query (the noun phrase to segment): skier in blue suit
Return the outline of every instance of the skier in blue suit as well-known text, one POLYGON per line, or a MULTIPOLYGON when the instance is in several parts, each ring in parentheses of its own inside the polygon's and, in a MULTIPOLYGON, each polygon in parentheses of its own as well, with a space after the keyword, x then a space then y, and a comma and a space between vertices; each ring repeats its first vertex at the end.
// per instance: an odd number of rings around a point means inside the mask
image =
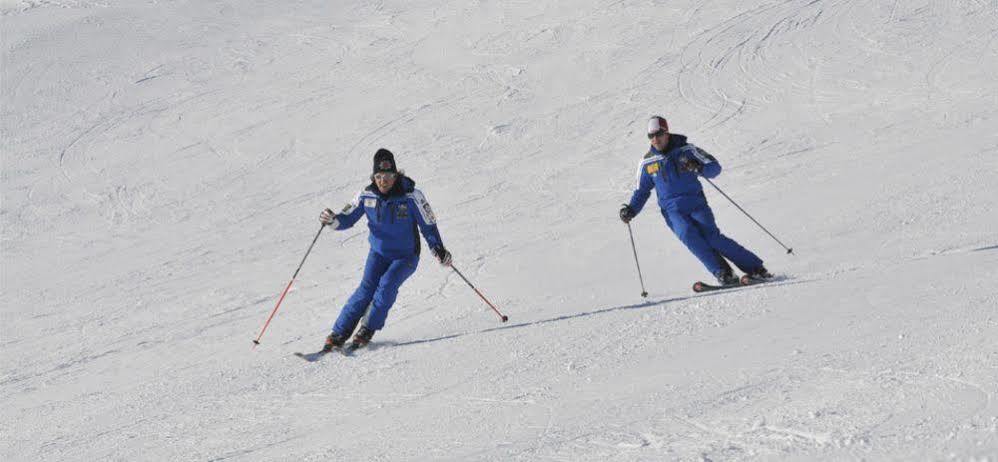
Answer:
POLYGON ((338 215, 327 208, 320 215, 320 222, 341 231, 351 227, 363 216, 367 216, 370 248, 361 283, 342 309, 322 350, 327 351, 343 346, 359 323, 360 327, 352 339, 355 346, 363 346, 369 343, 375 332, 383 327, 388 313, 395 301, 400 287, 415 271, 419 263, 420 247, 419 232, 423 235, 433 253, 442 265, 449 266, 452 257, 443 245, 432 210, 424 195, 415 186, 415 182, 398 171, 393 154, 386 149, 379 149, 375 155, 371 184, 366 187, 338 215))
POLYGON ((703 150, 687 142, 686 136, 669 133, 667 121, 658 115, 649 120, 647 133, 651 144, 649 151, 641 161, 638 173, 638 183, 628 204, 623 205, 619 212, 622 222, 627 223, 641 211, 654 188, 657 193, 658 204, 668 226, 680 240, 722 285, 736 284, 738 280, 727 260, 733 263, 751 278, 760 279, 772 277, 763 265, 763 260, 719 231, 697 175, 712 179, 720 174, 722 168, 715 158, 703 150))

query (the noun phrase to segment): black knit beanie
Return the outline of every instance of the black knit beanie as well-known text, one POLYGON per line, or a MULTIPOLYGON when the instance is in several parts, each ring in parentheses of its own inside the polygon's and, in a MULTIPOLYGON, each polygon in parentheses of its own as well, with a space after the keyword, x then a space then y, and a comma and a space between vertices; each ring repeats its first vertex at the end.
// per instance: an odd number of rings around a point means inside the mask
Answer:
POLYGON ((373 173, 386 172, 398 173, 397 168, 393 154, 388 149, 381 148, 375 154, 373 162, 373 173))

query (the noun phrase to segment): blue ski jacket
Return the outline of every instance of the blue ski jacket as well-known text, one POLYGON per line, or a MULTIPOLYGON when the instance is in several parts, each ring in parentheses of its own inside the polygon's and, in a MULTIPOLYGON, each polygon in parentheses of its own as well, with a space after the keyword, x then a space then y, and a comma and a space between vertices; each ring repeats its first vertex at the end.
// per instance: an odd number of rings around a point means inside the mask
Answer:
POLYGON ((656 189, 659 206, 663 212, 676 211, 691 211, 707 204, 698 175, 702 175, 707 178, 713 178, 720 174, 722 168, 715 158, 703 150, 688 142, 684 135, 670 134, 669 143, 661 153, 653 145, 641 161, 637 175, 637 187, 634 191, 628 205, 636 215, 641 211, 650 195, 652 188, 656 189), (682 172, 679 167, 679 162, 684 156, 697 160, 703 167, 701 172, 682 172))
POLYGON ((431 249, 443 246, 432 209, 422 192, 415 188, 415 181, 403 175, 399 175, 393 189, 386 194, 382 194, 373 183, 362 190, 350 204, 337 214, 331 225, 337 230, 349 229, 363 216, 367 216, 369 232, 369 241, 372 251, 390 259, 395 259, 409 257, 420 253, 419 231, 423 235, 431 249))

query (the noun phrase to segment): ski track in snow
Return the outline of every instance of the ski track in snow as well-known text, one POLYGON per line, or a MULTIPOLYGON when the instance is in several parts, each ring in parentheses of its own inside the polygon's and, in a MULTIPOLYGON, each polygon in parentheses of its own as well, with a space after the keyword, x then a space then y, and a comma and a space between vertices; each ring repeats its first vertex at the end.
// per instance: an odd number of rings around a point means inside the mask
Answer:
POLYGON ((180 5, 132 0, 78 1, 0 1, 3 179, 0 224, 3 252, 0 393, 6 417, 0 423, 2 460, 965 460, 998 460, 998 291, 998 236, 994 233, 998 177, 998 3, 982 1, 865 3, 830 0, 635 2, 368 2, 278 4, 265 0, 180 5), (291 353, 318 349, 340 307, 356 286, 367 250, 366 229, 323 233, 259 347, 249 348, 313 235, 321 208, 341 209, 367 181, 372 153, 390 147, 432 203, 455 263, 511 320, 503 325, 462 281, 427 257, 403 288, 386 327, 365 350, 306 363, 291 353), (722 231, 763 256, 778 282, 698 295, 689 289, 705 272, 665 227, 652 199, 632 225, 649 297, 642 300, 627 233, 615 216, 633 186, 635 166, 646 148, 644 120, 656 113, 722 161, 718 185, 796 251, 789 257, 718 193, 704 188, 722 231))

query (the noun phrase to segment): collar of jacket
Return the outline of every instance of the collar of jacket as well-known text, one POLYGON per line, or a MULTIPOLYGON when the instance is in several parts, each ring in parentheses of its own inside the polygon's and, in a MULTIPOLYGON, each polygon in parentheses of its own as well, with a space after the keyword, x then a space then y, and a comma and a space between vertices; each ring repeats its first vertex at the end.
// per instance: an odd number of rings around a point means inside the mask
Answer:
POLYGON ((396 197, 411 193, 414 189, 415 181, 406 176, 399 174, 395 183, 391 190, 386 194, 382 194, 373 180, 365 189, 383 198, 396 197))
POLYGON ((662 151, 658 151, 654 146, 650 146, 648 157, 656 155, 667 155, 671 151, 684 146, 688 144, 686 135, 678 134, 670 134, 669 141, 666 147, 662 151))

